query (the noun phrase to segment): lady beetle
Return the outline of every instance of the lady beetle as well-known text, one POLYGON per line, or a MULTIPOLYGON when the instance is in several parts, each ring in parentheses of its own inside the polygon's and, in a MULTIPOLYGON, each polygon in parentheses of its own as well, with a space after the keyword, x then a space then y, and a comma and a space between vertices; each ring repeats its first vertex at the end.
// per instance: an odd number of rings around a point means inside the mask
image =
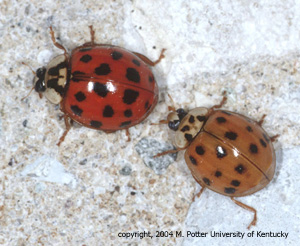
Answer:
POLYGON ((112 132, 131 127, 141 122, 149 115, 156 105, 158 100, 158 88, 152 72, 148 66, 154 66, 163 58, 165 49, 162 50, 159 59, 153 62, 143 55, 135 52, 131 52, 123 48, 117 46, 104 44, 95 44, 94 39, 95 33, 92 26, 89 26, 91 35, 91 42, 86 43, 74 49, 69 57, 65 48, 55 40, 54 33, 51 26, 50 29, 51 39, 56 47, 63 50, 64 54, 56 56, 46 67, 39 68, 36 72, 36 76, 34 84, 34 90, 40 94, 43 93, 49 101, 55 104, 60 104, 60 108, 64 115, 66 129, 59 141, 57 145, 61 143, 70 129, 70 120, 73 120, 87 127, 108 132, 112 132))
POLYGON ((261 126, 263 122, 265 115, 257 122, 241 114, 223 110, 216 110, 224 105, 227 99, 225 95, 221 103, 210 108, 199 107, 187 112, 181 108, 176 110, 171 107, 172 112, 168 116, 167 120, 160 121, 167 124, 170 129, 176 131, 175 138, 175 142, 176 150, 171 150, 158 154, 157 156, 175 152, 186 149, 185 154, 185 160, 195 180, 203 187, 197 195, 199 198, 205 187, 223 195, 230 196, 235 203, 245 209, 252 211, 254 215, 253 219, 248 228, 256 224, 256 211, 255 209, 236 200, 233 198, 252 194, 263 188, 272 180, 276 166, 274 149, 272 143, 279 135, 270 138, 261 126))

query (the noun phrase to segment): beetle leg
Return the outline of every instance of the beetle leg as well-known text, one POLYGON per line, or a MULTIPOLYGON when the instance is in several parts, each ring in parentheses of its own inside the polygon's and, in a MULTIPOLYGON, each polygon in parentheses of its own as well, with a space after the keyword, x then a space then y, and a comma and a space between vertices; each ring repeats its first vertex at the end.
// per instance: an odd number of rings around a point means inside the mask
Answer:
POLYGON ((94 43, 95 38, 95 32, 92 25, 90 25, 89 28, 90 28, 91 42, 92 46, 95 42, 94 43))
POLYGON ((52 26, 50 26, 50 33, 53 44, 58 48, 63 50, 66 57, 68 56, 67 54, 67 50, 63 47, 65 46, 63 46, 57 42, 55 37, 54 32, 52 28, 52 26))
POLYGON ((126 135, 128 139, 127 138, 127 142, 130 142, 131 140, 130 133, 128 128, 126 128, 125 131, 126 131, 126 135))
POLYGON ((276 140, 280 135, 281 134, 277 134, 271 137, 270 138, 271 142, 277 141, 276 140))
POLYGON ((137 56, 148 65, 150 66, 154 66, 160 62, 165 56, 164 53, 166 49, 162 49, 159 57, 156 61, 151 61, 150 59, 143 55, 139 53, 135 52, 132 52, 137 56))
POLYGON ((227 99, 226 92, 223 92, 223 97, 222 101, 218 104, 211 107, 208 112, 207 115, 208 118, 215 110, 216 109, 221 108, 227 101, 227 99))
POLYGON ((225 104, 227 100, 227 96, 225 95, 224 94, 222 100, 219 104, 212 106, 211 110, 212 109, 216 109, 220 108, 225 104))
POLYGON ((71 128, 71 125, 70 120, 68 116, 64 115, 63 118, 64 116, 64 120, 66 128, 63 134, 60 138, 58 144, 57 142, 57 146, 61 146, 60 145, 64 140, 67 134, 71 128))
POLYGON ((199 198, 205 189, 206 187, 205 186, 201 186, 201 187, 200 191, 196 194, 194 196, 192 200, 194 202, 196 197, 198 197, 199 198))
POLYGON ((184 148, 176 148, 178 149, 173 149, 169 150, 159 153, 152 157, 156 158, 164 155, 166 155, 172 153, 176 153, 180 151, 186 149, 184 148))
POLYGON ((166 120, 161 120, 157 123, 150 123, 150 125, 155 125, 168 124, 168 121, 166 120))
POLYGON ((259 126, 262 126, 263 123, 266 116, 267 116, 265 113, 257 123, 259 126))
POLYGON ((257 212, 254 208, 247 205, 241 202, 234 199, 234 197, 231 197, 231 200, 236 204, 241 207, 254 213, 253 219, 249 225, 248 225, 247 229, 249 230, 251 226, 255 226, 257 221, 257 212))

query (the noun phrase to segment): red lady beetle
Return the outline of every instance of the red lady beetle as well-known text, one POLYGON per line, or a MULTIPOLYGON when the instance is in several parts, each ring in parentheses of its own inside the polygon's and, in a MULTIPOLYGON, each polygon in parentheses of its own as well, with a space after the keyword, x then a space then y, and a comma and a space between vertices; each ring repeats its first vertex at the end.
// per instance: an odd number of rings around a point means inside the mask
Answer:
POLYGON ((256 210, 234 199, 234 197, 246 196, 256 192, 265 187, 272 179, 274 174, 276 163, 276 159, 274 149, 272 143, 279 135, 270 138, 261 126, 265 116, 258 122, 240 114, 223 110, 215 110, 223 106, 228 98, 224 97, 221 103, 210 108, 199 107, 187 112, 181 108, 176 110, 173 108, 166 121, 160 121, 163 123, 167 123, 170 129, 176 131, 175 138, 175 145, 177 149, 168 151, 157 155, 158 156, 186 149, 185 154, 185 160, 195 180, 200 184, 202 188, 198 194, 198 198, 206 187, 207 188, 223 195, 230 196, 233 201, 238 205, 253 212, 254 217, 248 228, 256 224, 256 210))
POLYGON ((90 25, 91 42, 86 43, 74 49, 70 56, 62 45, 56 42, 52 28, 50 26, 50 32, 53 43, 56 47, 63 50, 64 54, 56 56, 46 67, 39 68, 36 72, 35 85, 34 87, 36 92, 44 94, 49 101, 55 104, 60 104, 60 108, 64 115, 66 129, 59 141, 58 146, 63 141, 70 128, 70 119, 90 128, 111 132, 123 129, 127 129, 141 122, 149 115, 156 105, 158 100, 158 88, 152 72, 148 66, 154 66, 163 58, 165 49, 162 50, 159 59, 153 62, 143 55, 135 52, 131 52, 123 48, 117 46, 102 44, 96 44, 94 41, 94 30, 90 25))

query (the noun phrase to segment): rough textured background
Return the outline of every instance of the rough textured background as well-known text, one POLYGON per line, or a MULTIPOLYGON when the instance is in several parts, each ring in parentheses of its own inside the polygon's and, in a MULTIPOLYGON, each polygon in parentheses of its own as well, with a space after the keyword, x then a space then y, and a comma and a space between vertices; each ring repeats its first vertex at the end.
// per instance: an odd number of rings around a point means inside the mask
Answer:
POLYGON ((278 245, 295 245, 299 241, 300 215, 299 177, 297 173, 300 151, 300 64, 299 60, 300 20, 300 4, 292 0, 282 1, 212 1, 208 0, 148 1, 38 1, 34 0, 12 1, 0 0, 0 218, 0 244, 5 245, 197 245, 207 243, 214 245, 247 245, 255 243, 278 245), (151 232, 154 237, 156 231, 174 231, 231 232, 247 232, 246 227, 251 220, 252 214, 238 207, 227 198, 207 190, 192 204, 192 198, 199 187, 191 176, 183 158, 183 153, 179 153, 175 162, 171 157, 163 164, 158 158, 156 164, 152 162, 151 155, 171 143, 173 135, 164 125, 154 126, 149 124, 166 118, 168 101, 166 92, 172 96, 177 105, 190 109, 196 106, 211 106, 220 102, 223 90, 230 94, 226 109, 239 112, 256 119, 267 113, 264 127, 270 135, 281 134, 275 146, 277 157, 277 169, 273 181, 262 191, 239 200, 256 208, 258 212, 258 224, 251 230, 267 232, 288 232, 288 238, 245 238, 183 237, 123 238, 118 236, 118 232, 151 232), (141 124, 130 129, 132 141, 128 143, 124 132, 107 134, 75 125, 60 147, 55 146, 65 127, 59 109, 34 93, 21 102, 32 86, 33 74, 22 62, 26 62, 35 69, 46 64, 53 56, 62 53, 52 45, 48 26, 53 25, 57 38, 69 51, 90 39, 88 27, 91 23, 95 26, 97 42, 114 44, 145 54, 153 60, 157 58, 161 49, 167 48, 166 58, 153 69, 161 91, 159 104, 151 115, 141 124), (152 169, 144 165, 150 161, 152 169))

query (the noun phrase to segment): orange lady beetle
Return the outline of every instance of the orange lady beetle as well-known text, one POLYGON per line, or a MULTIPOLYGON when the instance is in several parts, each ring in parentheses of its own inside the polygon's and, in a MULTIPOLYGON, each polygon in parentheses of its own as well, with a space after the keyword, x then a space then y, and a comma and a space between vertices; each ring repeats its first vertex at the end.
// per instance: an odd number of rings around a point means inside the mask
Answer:
POLYGON ((64 54, 56 56, 46 67, 39 68, 36 72, 35 85, 34 87, 36 92, 44 94, 49 101, 55 104, 60 104, 61 110, 64 114, 66 129, 59 141, 58 145, 63 141, 70 128, 70 119, 90 128, 102 130, 106 132, 111 132, 123 129, 127 129, 141 122, 149 115, 156 105, 158 100, 158 88, 152 72, 148 66, 154 66, 163 58, 165 49, 163 49, 158 60, 153 62, 143 55, 135 52, 131 52, 123 48, 117 46, 102 44, 96 44, 94 41, 94 30, 90 25, 91 42, 86 43, 79 47, 75 48, 69 57, 66 49, 60 44, 56 42, 52 28, 50 26, 50 32, 53 43, 56 47, 63 50, 64 54))
POLYGON ((176 150, 171 150, 158 154, 158 156, 186 149, 185 156, 185 160, 195 180, 203 187, 197 195, 199 198, 205 187, 223 195, 230 196, 235 203, 245 209, 251 210, 254 214, 253 219, 248 228, 256 224, 256 210, 234 199, 234 197, 246 196, 256 192, 264 187, 272 180, 276 166, 275 161, 276 157, 272 143, 279 135, 270 138, 261 126, 265 116, 258 122, 240 114, 223 110, 216 110, 224 105, 227 99, 225 95, 221 103, 210 108, 199 107, 187 112, 182 109, 177 109, 173 108, 167 119, 160 123, 167 123, 170 129, 176 131, 175 138, 175 142, 176 150))

